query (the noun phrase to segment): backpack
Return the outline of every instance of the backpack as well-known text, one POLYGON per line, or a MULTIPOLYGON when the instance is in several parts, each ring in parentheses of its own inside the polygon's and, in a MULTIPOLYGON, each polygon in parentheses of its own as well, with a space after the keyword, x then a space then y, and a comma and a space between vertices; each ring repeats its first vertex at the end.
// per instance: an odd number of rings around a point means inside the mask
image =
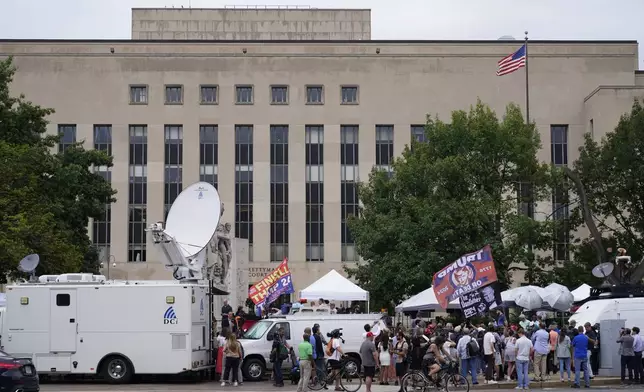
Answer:
POLYGON ((325 352, 326 356, 332 356, 335 350, 333 347, 333 344, 334 338, 330 339, 326 346, 325 352))
POLYGON ((278 356, 279 360, 283 361, 287 359, 289 356, 289 352, 284 343, 280 343, 278 356))
POLYGON ((478 356, 480 351, 477 343, 474 339, 470 337, 470 339, 466 346, 467 353, 470 358, 478 356))

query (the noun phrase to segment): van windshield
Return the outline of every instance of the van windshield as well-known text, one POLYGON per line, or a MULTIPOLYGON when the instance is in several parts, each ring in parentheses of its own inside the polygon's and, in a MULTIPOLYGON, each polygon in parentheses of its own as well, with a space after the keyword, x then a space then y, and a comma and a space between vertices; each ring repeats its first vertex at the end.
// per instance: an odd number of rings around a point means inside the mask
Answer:
POLYGON ((274 323, 271 321, 259 321, 252 326, 243 336, 244 339, 251 339, 256 340, 262 338, 272 325, 274 323))

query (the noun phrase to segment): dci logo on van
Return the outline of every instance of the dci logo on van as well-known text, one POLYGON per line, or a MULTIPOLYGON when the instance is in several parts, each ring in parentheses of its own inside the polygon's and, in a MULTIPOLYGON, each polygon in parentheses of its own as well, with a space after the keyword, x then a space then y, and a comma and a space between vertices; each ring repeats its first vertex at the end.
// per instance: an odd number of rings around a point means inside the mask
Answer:
POLYGON ((167 325, 168 324, 178 324, 178 319, 174 310, 172 306, 170 306, 165 312, 163 318, 164 319, 163 323, 167 325))

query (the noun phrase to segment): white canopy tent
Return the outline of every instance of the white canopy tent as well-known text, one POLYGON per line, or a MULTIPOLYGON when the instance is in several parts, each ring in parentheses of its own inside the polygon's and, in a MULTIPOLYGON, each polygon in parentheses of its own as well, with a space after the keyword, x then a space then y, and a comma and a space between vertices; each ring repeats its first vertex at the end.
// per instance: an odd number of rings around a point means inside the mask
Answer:
POLYGON ((300 299, 315 300, 321 298, 342 301, 367 301, 367 309, 369 306, 369 293, 358 286, 343 276, 335 270, 332 270, 325 275, 306 288, 300 291, 300 299))
MULTIPOLYGON (((396 312, 405 312, 427 310, 439 310, 443 308, 439 304, 432 287, 431 287, 417 294, 402 302, 395 308, 396 312)), ((448 309, 460 309, 460 303, 458 299, 448 303, 448 309)))
POLYGON ((571 292, 574 297, 574 301, 577 302, 577 301, 581 301, 589 297, 590 295, 591 286, 587 284, 582 284, 581 286, 571 292))

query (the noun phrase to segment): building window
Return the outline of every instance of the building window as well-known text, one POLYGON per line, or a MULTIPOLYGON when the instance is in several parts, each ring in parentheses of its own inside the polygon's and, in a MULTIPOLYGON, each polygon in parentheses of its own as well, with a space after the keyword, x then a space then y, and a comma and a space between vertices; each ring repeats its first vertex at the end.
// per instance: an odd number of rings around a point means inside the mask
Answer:
POLYGON ((142 85, 130 85, 130 104, 148 104, 148 86, 142 85))
POLYGON ((236 85, 236 104, 253 104, 253 87, 249 85, 236 85))
POLYGON ((319 85, 313 85, 309 86, 306 86, 306 104, 324 104, 324 90, 323 86, 319 85))
POLYGON ((591 138, 594 139, 594 120, 592 119, 590 119, 589 126, 590 129, 589 130, 591 138))
POLYGON ((342 262, 355 262, 359 260, 354 241, 347 224, 348 217, 358 214, 358 200, 357 189, 359 161, 359 150, 358 146, 359 138, 359 127, 356 125, 341 125, 341 132, 341 244, 342 262))
POLYGON ((411 138, 417 142, 426 142, 427 140, 425 133, 425 126, 423 125, 411 125, 411 138))
POLYGON ((164 220, 165 220, 172 204, 182 190, 182 186, 183 136, 183 127, 180 125, 165 125, 164 135, 165 139, 164 158, 164 220))
MULTIPOLYGON (((111 204, 105 205, 105 211, 102 217, 98 219, 94 219, 92 225, 93 244, 99 249, 99 260, 106 263, 110 262, 111 225, 111 204)), ((112 125, 95 125, 93 130, 94 150, 104 151, 107 155, 112 155, 112 125)), ((100 175, 107 181, 111 183, 111 168, 104 166, 94 168, 96 174, 100 175)))
POLYGON ((289 101, 288 86, 271 86, 271 104, 288 104, 289 101))
POLYGON ((306 213, 306 261, 313 262, 320 262, 324 261, 324 217, 323 211, 324 199, 324 172, 323 168, 324 134, 324 128, 320 125, 311 125, 305 127, 305 162, 306 166, 305 191, 306 213))
POLYGON ((249 240, 249 259, 252 260, 253 228, 253 125, 235 125, 235 236, 239 238, 244 238, 249 240))
POLYGON ((211 184, 216 188, 218 188, 218 125, 200 125, 200 181, 206 182, 211 184))
POLYGON ((64 124, 66 125, 58 125, 58 134, 60 138, 58 148, 58 152, 63 152, 72 145, 77 142, 77 132, 76 125, 64 124))
POLYGON ((387 171, 390 175, 392 174, 393 150, 393 139, 394 127, 391 125, 376 125, 376 160, 375 158, 376 165, 379 169, 387 171))
POLYGON ((200 85, 200 104, 218 104, 218 85, 200 85))
POLYGON ((518 187, 518 214, 524 215, 534 219, 534 214, 535 208, 533 187, 531 183, 527 182, 519 182, 518 187))
MULTIPOLYGON (((555 232, 555 237, 553 255, 554 259, 558 261, 569 261, 570 230, 569 223, 569 195, 567 191, 567 184, 565 183, 554 188, 552 198, 552 213, 553 219, 557 221, 555 232)), ((568 166, 568 125, 551 125, 551 163, 556 166, 568 166)))
POLYGON ((280 262, 288 257, 288 231, 289 227, 288 222, 288 126, 284 125, 271 125, 270 130, 270 177, 271 227, 271 262, 280 262))
POLYGON ((358 91, 358 87, 356 86, 342 86, 341 89, 341 103, 344 104, 358 104, 359 100, 358 91))
POLYGON ((180 85, 165 85, 165 104, 183 104, 183 87, 180 85))
POLYGON ((147 210, 146 206, 147 202, 147 164, 148 142, 148 130, 146 125, 129 125, 129 184, 128 213, 129 217, 128 224, 128 262, 146 262, 146 220, 147 210))

